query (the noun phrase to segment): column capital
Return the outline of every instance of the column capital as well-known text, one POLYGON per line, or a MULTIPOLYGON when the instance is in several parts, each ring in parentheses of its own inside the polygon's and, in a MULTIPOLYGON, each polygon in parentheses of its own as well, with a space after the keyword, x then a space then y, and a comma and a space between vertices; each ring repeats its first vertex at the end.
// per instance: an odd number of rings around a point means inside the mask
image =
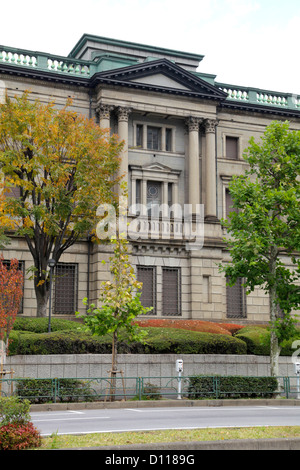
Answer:
POLYGON ((109 119, 111 111, 114 109, 114 106, 106 104, 100 103, 96 108, 96 113, 98 114, 100 119, 109 119))
POLYGON ((128 122, 129 114, 131 113, 132 109, 128 107, 123 107, 121 106, 117 108, 118 121, 128 122))
POLYGON ((220 120, 214 119, 206 119, 204 122, 205 132, 208 133, 215 133, 216 126, 218 125, 219 121, 220 120))
POLYGON ((202 118, 191 116, 189 116, 186 120, 186 124, 189 132, 194 131, 199 131, 199 127, 203 120, 202 118))

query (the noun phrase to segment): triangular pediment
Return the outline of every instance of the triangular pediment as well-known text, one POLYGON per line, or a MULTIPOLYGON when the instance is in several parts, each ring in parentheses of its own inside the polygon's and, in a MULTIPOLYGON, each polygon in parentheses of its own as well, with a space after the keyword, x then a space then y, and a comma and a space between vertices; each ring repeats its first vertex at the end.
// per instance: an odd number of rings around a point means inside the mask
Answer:
POLYGON ((160 92, 172 94, 191 96, 197 98, 203 98, 221 100, 226 99, 227 95, 217 87, 207 82, 201 78, 166 59, 159 59, 150 61, 99 73, 96 78, 99 82, 155 92, 160 92))

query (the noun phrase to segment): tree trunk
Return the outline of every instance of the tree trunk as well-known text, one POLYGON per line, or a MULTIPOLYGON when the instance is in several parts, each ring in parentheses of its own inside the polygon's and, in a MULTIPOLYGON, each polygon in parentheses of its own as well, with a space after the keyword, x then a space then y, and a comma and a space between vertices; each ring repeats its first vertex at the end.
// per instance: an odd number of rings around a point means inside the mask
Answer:
POLYGON ((45 292, 44 290, 42 291, 37 287, 35 287, 36 298, 37 304, 37 317, 46 317, 48 316, 47 305, 48 305, 49 291, 45 292))
POLYGON ((115 400, 117 376, 117 332, 115 331, 113 332, 112 345, 112 354, 111 373, 110 394, 110 401, 114 401, 115 400))
POLYGON ((281 347, 280 349, 278 338, 275 331, 276 326, 275 323, 277 319, 278 311, 276 300, 276 286, 275 282, 276 272, 276 266, 277 250, 274 246, 271 250, 270 263, 270 273, 273 280, 274 284, 269 287, 269 295, 270 317, 271 324, 270 347, 270 368, 271 376, 275 377, 279 375, 279 358, 281 347))

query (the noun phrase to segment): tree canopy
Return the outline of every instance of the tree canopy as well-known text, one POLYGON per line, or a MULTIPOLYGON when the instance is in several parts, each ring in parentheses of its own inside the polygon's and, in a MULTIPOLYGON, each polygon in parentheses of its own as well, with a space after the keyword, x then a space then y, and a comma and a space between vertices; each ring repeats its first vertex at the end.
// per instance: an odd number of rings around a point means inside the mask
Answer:
POLYGON ((111 136, 92 120, 78 114, 70 109, 72 103, 68 101, 65 106, 58 109, 53 102, 44 104, 37 100, 30 100, 30 93, 24 93, 20 97, 6 98, 4 103, 0 104, 0 170, 2 174, 1 219, 2 226, 25 238, 34 261, 34 282, 39 316, 45 316, 49 289, 47 263, 50 257, 58 262, 63 252, 81 238, 95 229, 97 207, 103 203, 112 202, 114 197, 113 188, 117 181, 115 175, 119 165, 119 155, 122 145, 116 135, 111 136))
POLYGON ((259 143, 252 138, 244 157, 249 166, 244 175, 233 177, 229 187, 234 209, 227 220, 223 222, 230 236, 226 239, 232 262, 222 265, 222 269, 225 273, 231 285, 235 284, 238 278, 242 278, 248 294, 258 287, 262 288, 269 295, 271 330, 271 368, 273 375, 278 373, 278 356, 280 352, 280 343, 291 331, 293 320, 290 314, 294 309, 298 309, 300 304, 300 288, 297 282, 300 278, 300 263, 299 259, 300 241, 300 131, 292 131, 288 122, 273 121, 267 128, 259 143))

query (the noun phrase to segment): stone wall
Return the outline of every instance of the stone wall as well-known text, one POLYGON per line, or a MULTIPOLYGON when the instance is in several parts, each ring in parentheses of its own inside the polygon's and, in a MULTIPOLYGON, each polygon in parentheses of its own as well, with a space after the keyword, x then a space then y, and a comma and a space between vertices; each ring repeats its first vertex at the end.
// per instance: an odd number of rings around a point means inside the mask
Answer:
MULTIPOLYGON (((183 376, 200 374, 211 375, 231 375, 270 376, 269 357, 265 356, 227 355, 177 355, 173 354, 159 355, 129 355, 119 354, 118 359, 118 368, 123 371, 125 377, 168 377, 177 376, 175 365, 177 359, 182 359, 184 366, 183 376)), ((111 354, 86 354, 84 355, 60 355, 12 356, 7 358, 6 370, 14 369, 14 377, 51 378, 62 378, 71 377, 76 378, 107 377, 111 366, 111 354)), ((294 376, 294 365, 291 357, 280 357, 280 376, 294 376)))

